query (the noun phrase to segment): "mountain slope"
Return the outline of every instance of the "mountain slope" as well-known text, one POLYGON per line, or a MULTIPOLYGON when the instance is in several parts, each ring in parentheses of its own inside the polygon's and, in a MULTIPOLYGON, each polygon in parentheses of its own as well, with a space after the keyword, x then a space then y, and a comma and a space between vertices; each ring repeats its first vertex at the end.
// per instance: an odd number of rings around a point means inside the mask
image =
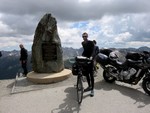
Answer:
MULTIPOLYGON (((22 71, 21 65, 19 60, 20 54, 20 52, 15 50, 11 51, 1 51, 2 55, 2 57, 0 57, 0 79, 11 79, 16 77, 16 73, 19 71, 22 71)), ((82 55, 81 54, 83 50, 82 48, 80 49, 67 48, 63 48, 63 54, 64 64, 65 68, 71 68, 71 64, 68 59, 71 58, 72 58, 78 55, 82 55)), ((149 51, 150 53, 150 48, 146 47, 141 47, 137 49, 133 48, 124 48, 118 49, 121 51, 125 53, 129 52, 130 51, 138 52, 141 51, 149 51)), ((28 66, 28 71, 31 71, 32 70, 31 66, 32 68, 31 59, 31 51, 29 51, 28 54, 28 61, 27 68, 28 66)))

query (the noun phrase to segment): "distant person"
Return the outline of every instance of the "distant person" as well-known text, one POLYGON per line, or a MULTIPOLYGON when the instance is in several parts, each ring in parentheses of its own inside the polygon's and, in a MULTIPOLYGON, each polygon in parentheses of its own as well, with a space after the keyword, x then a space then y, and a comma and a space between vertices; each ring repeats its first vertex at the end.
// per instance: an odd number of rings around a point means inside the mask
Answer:
MULTIPOLYGON (((84 56, 90 58, 92 57, 93 52, 94 48, 94 44, 93 41, 88 40, 88 35, 85 31, 82 35, 83 39, 82 45, 83 47, 83 51, 82 56, 84 56)), ((91 91, 91 92, 90 96, 94 96, 94 83, 93 68, 93 62, 86 67, 87 68, 84 74, 86 76, 88 84, 88 87, 84 90, 85 92, 90 91, 91 91)))
POLYGON ((0 50, 0 57, 2 57, 2 54, 0 50))
POLYGON ((98 76, 97 75, 97 71, 98 67, 97 65, 96 58, 95 60, 96 54, 97 56, 100 51, 98 46, 96 44, 98 43, 94 40, 93 39, 94 47, 93 54, 92 54, 94 62, 94 77, 98 76))
POLYGON ((96 55, 100 52, 99 48, 96 44, 98 43, 94 40, 93 41, 94 45, 93 56, 92 54, 93 58, 94 59, 96 55))
POLYGON ((20 62, 24 72, 23 71, 23 76, 26 76, 28 72, 27 69, 27 59, 28 55, 27 51, 24 47, 23 44, 20 44, 19 46, 21 50, 20 51, 20 62))

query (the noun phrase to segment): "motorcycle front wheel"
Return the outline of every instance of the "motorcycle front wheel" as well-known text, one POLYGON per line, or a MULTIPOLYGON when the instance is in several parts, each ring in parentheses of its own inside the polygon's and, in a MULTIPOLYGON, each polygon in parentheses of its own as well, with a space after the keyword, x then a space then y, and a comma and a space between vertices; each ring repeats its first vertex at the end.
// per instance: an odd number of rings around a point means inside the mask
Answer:
POLYGON ((116 79, 116 78, 112 76, 107 72, 104 70, 103 73, 103 77, 105 81, 109 83, 113 83, 116 79))
POLYGON ((145 78, 144 80, 143 78, 142 86, 145 92, 149 95, 150 95, 150 78, 145 78))

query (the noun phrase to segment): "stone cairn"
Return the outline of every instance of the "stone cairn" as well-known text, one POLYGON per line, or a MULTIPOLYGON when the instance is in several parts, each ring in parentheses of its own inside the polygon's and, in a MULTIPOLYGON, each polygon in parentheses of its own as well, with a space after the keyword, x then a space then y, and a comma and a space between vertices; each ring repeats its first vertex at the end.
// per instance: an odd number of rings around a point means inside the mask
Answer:
POLYGON ((34 72, 40 73, 44 73, 59 72, 63 70, 64 69, 63 54, 62 48, 61 45, 61 41, 58 34, 57 27, 57 22, 55 18, 50 14, 45 14, 38 24, 36 29, 35 32, 32 48, 32 67, 34 72))

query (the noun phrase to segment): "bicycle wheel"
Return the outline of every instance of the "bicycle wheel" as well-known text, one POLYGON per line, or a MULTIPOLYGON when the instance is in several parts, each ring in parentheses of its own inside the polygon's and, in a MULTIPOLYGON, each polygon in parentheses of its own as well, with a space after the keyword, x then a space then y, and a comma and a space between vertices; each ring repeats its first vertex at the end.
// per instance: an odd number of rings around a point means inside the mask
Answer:
POLYGON ((77 85, 77 100, 79 104, 82 102, 83 96, 83 84, 81 79, 82 78, 78 76, 77 85))

